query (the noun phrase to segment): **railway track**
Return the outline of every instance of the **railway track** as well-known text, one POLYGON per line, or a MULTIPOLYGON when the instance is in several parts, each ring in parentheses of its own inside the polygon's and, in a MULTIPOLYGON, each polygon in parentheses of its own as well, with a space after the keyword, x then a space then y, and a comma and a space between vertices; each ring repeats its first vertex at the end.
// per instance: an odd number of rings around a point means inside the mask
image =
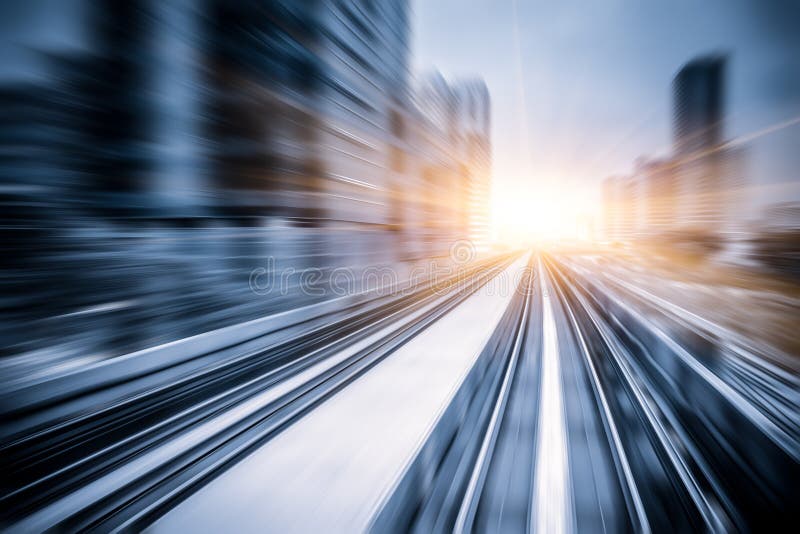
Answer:
MULTIPOLYGON (((661 323, 636 313, 627 303, 589 283, 558 258, 534 253, 496 328, 460 389, 402 470, 370 520, 371 529, 425 532, 596 532, 749 531, 790 521, 800 495, 792 481, 800 479, 797 452, 786 439, 798 431, 789 407, 767 396, 776 383, 766 384, 737 358, 729 365, 711 361, 707 353, 696 354, 661 323), (713 371, 733 369, 722 377, 713 371)), ((507 268, 515 259, 510 256, 478 265, 461 275, 461 285, 447 279, 437 286, 423 284, 411 295, 377 301, 366 309, 353 310, 298 337, 214 365, 111 405, 50 426, 41 426, 2 445, 4 468, 10 473, 0 497, 4 525, 13 530, 140 530, 374 367, 507 268)))
POLYGON ((706 354, 696 355, 686 350, 645 317, 628 314, 608 303, 599 292, 589 290, 569 277, 568 270, 550 257, 547 262, 566 303, 573 328, 585 346, 583 353, 586 367, 592 369, 593 389, 608 407, 606 424, 615 427, 606 433, 619 436, 616 448, 627 460, 638 497, 640 516, 654 532, 671 528, 719 531, 750 530, 787 521, 798 495, 789 482, 800 474, 797 461, 774 436, 774 428, 747 396, 741 395, 701 363, 706 354))
POLYGON ((3 523, 23 530, 53 528, 72 530, 128 528, 143 526, 174 503, 321 402, 352 381, 471 294, 507 266, 511 258, 506 257, 474 267, 436 285, 424 284, 418 291, 312 331, 299 338, 229 360, 109 406, 37 430, 5 444, 0 451, 6 471, 12 474, 5 482, 2 498, 3 523))
POLYGON ((462 423, 443 458, 428 459, 430 487, 417 495, 405 527, 417 531, 494 532, 609 531, 664 532, 677 530, 744 531, 790 519, 797 492, 788 481, 796 479, 798 464, 750 418, 752 413, 739 397, 725 396, 725 386, 710 379, 675 342, 656 343, 657 327, 646 322, 636 327, 606 308, 600 297, 574 281, 566 268, 546 255, 533 263, 525 294, 508 320, 507 342, 495 351, 496 369, 474 395, 462 423), (760 456, 753 456, 753 442, 758 444, 760 456), (684 384, 675 381, 675 376, 683 376, 684 384))
POLYGON ((800 460, 800 414, 796 408, 800 401, 800 380, 797 374, 797 365, 793 358, 768 349, 759 351, 752 342, 740 334, 719 326, 608 272, 603 273, 604 284, 597 284, 598 280, 589 281, 585 270, 569 261, 561 261, 562 269, 569 270, 575 282, 591 292, 601 294, 610 290, 621 299, 657 320, 701 363, 740 395, 774 427, 770 431, 786 452, 800 460))

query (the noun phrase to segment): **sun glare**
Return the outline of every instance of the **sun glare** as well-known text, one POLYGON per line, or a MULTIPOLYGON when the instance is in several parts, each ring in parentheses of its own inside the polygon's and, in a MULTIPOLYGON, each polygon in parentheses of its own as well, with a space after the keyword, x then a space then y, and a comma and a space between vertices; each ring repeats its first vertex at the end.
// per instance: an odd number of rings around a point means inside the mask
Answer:
POLYGON ((566 191, 522 190, 517 189, 512 191, 499 191, 493 206, 493 221, 495 234, 505 245, 520 246, 586 239, 591 237, 591 219, 581 204, 574 199, 574 195, 566 191))

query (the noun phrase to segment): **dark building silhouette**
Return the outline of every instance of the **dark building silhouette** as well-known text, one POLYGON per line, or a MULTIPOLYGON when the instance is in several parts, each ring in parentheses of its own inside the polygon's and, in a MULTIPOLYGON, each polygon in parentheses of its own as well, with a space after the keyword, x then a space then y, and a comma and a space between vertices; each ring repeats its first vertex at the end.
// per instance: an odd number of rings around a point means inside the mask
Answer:
POLYGON ((207 137, 212 140, 210 154, 214 184, 222 193, 220 211, 222 215, 238 217, 274 215, 315 219, 314 206, 301 203, 290 206, 285 197, 288 192, 319 191, 320 164, 315 161, 318 118, 311 107, 322 82, 319 59, 313 52, 321 46, 320 23, 316 20, 320 2, 307 2, 293 6, 283 2, 213 2, 208 20, 207 75, 211 98, 207 105, 207 137), (286 149, 280 143, 292 139, 292 150, 286 149))
POLYGON ((724 79, 726 64, 726 57, 722 55, 715 55, 698 58, 688 63, 679 71, 673 82, 674 100, 674 150, 676 155, 687 154, 719 145, 724 137, 723 117, 724 113, 724 79))
POLYGON ((697 58, 685 65, 678 73, 673 81, 674 101, 674 168, 677 184, 676 221, 682 230, 698 234, 714 234, 728 231, 728 222, 734 210, 733 193, 741 185, 730 159, 732 155, 725 145, 724 119, 725 113, 725 76, 727 56, 718 54, 697 58))

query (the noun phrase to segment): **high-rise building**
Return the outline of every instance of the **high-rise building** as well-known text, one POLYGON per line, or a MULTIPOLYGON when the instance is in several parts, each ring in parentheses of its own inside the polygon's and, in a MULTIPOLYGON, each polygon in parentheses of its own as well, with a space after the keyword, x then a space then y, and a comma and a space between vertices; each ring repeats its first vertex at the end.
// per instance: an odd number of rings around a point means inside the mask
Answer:
POLYGON ((643 220, 645 195, 644 194, 645 182, 635 174, 624 178, 621 182, 621 228, 621 241, 631 242, 637 240, 641 234, 643 220))
POLYGON ((74 46, 53 51, 36 40, 18 47, 26 68, 36 64, 36 74, 19 81, 0 80, 0 135, 5 143, 0 168, 6 178, 0 200, 13 274, 5 278, 37 304, 30 314, 66 313, 105 302, 130 302, 130 309, 109 313, 108 344, 169 341, 174 324, 187 325, 210 309, 220 322, 262 315, 293 300, 278 297, 265 304, 250 288, 250 273, 273 259, 272 272, 297 271, 290 290, 299 292, 297 277, 315 267, 328 274, 336 267, 360 268, 447 255, 454 240, 482 233, 483 212, 471 206, 488 202, 488 91, 479 81, 445 87, 446 126, 413 105, 409 71, 410 11, 409 0, 97 0, 75 10, 72 2, 57 5, 59 20, 74 28, 74 46), (60 296, 31 274, 53 272, 51 266, 61 270, 60 296), (129 340, 116 340, 116 320, 126 323, 129 340))
POLYGON ((72 120, 80 122, 86 144, 94 149, 82 158, 87 179, 87 189, 96 196, 91 202, 94 210, 118 220, 122 218, 167 220, 190 219, 201 215, 201 193, 207 189, 202 173, 203 168, 200 121, 203 92, 200 74, 199 44, 202 40, 202 16, 197 5, 190 0, 133 0, 126 2, 99 0, 82 11, 88 52, 85 58, 62 65, 55 78, 73 78, 70 93, 84 105, 72 120))
POLYGON ((434 167, 428 169, 426 182, 433 199, 432 213, 438 221, 435 226, 441 228, 440 235, 451 242, 456 239, 470 239, 477 249, 488 248, 488 230, 490 211, 491 146, 490 141, 490 101, 488 89, 481 79, 465 79, 449 82, 437 72, 423 79, 415 93, 415 103, 428 132, 425 136, 428 141, 419 145, 420 153, 427 153, 434 167), (432 180, 434 174, 439 176, 432 180))
POLYGON ((629 243, 642 237, 645 233, 648 204, 647 182, 638 170, 631 176, 613 176, 606 178, 602 185, 603 214, 606 240, 613 242, 629 243))
POLYGON ((712 55, 693 60, 680 69, 673 82, 674 102, 674 154, 679 155, 688 155, 718 146, 724 139, 724 100, 726 57, 722 55, 712 55))
POLYGON ((438 251, 445 250, 449 243, 467 237, 465 223, 468 176, 459 156, 458 145, 459 136, 458 101, 453 89, 440 73, 435 72, 419 80, 413 95, 415 114, 412 142, 418 159, 417 173, 422 177, 418 193, 421 201, 418 207, 416 221, 417 231, 425 245, 426 253, 436 255, 438 251))
POLYGON ((490 100, 488 89, 484 81, 479 79, 457 81, 452 86, 457 99, 458 119, 458 137, 459 151, 467 172, 466 214, 467 235, 477 249, 484 250, 488 248, 490 215, 491 181, 490 100))
MULTIPOLYGON (((107 223, 112 227, 210 230, 216 237, 197 241, 221 247, 203 254, 236 259, 239 270, 259 264, 265 256, 304 258, 299 266, 365 265, 446 252, 454 239, 471 237, 477 242, 485 239, 488 216, 489 164, 489 97, 485 84, 474 79, 449 85, 442 79, 442 116, 422 110, 411 103, 409 62, 410 20, 408 0, 251 0, 194 2, 190 0, 100 0, 75 15, 86 42, 71 57, 48 60, 47 86, 20 97, 27 104, 2 125, 13 136, 29 121, 15 118, 34 113, 37 121, 50 121, 59 128, 41 128, 33 142, 46 144, 52 158, 26 161, 32 168, 58 161, 59 172, 40 172, 69 193, 53 195, 96 219, 89 227, 107 223), (413 253, 415 241, 439 244, 413 253)), ((12 88, 3 102, 13 105, 12 88)), ((23 180, 34 181, 32 169, 23 180)))
POLYGON ((674 80, 674 125, 673 156, 678 188, 677 196, 678 200, 676 216, 680 227, 689 231, 703 233, 715 233, 726 216, 728 192, 734 186, 728 178, 724 139, 726 55, 712 55, 692 60, 680 70, 674 80))
POLYGON ((602 184, 603 219, 603 223, 605 239, 610 242, 617 242, 623 240, 623 220, 625 208, 623 204, 623 185, 626 179, 624 176, 610 176, 605 179, 602 184))
POLYGON ((634 174, 640 186, 637 209, 639 218, 639 236, 646 238, 657 238, 662 237, 673 229, 676 219, 676 190, 675 175, 672 162, 666 159, 642 159, 637 162, 634 174))
POLYGON ((208 60, 210 83, 214 91, 210 125, 216 182, 223 192, 221 211, 250 225, 261 219, 279 219, 293 227, 324 229, 324 243, 309 244, 325 258, 354 262, 391 260, 397 253, 401 189, 407 185, 405 160, 408 152, 405 138, 408 108, 409 15, 407 2, 349 0, 338 2, 277 0, 273 2, 227 2, 219 0, 212 5, 208 60))

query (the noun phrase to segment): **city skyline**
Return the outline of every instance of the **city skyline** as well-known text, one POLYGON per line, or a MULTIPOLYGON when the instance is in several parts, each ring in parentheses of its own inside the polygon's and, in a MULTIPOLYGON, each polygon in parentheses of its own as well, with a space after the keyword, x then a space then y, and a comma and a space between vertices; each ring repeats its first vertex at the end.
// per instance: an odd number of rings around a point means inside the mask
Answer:
POLYGON ((800 184, 796 177, 800 156, 793 148, 800 136, 800 125, 795 122, 764 135, 763 131, 800 116, 800 67, 791 57, 800 40, 788 21, 800 15, 800 4, 788 2, 680 2, 639 4, 625 1, 587 3, 510 0, 506 2, 414 2, 415 18, 412 49, 415 69, 423 72, 434 66, 450 77, 477 71, 483 75, 493 96, 493 213, 496 224, 501 207, 511 205, 521 209, 544 190, 555 188, 554 199, 565 198, 598 216, 601 198, 599 185, 606 176, 631 173, 639 156, 657 158, 670 155, 672 142, 671 82, 681 67, 695 57, 720 52, 730 55, 727 130, 730 139, 762 133, 750 146, 749 171, 752 204, 745 216, 755 218, 763 207, 782 200, 800 199, 800 184))
MULTIPOLYGON (((752 220, 764 207, 778 201, 800 199, 800 183, 792 173, 800 164, 800 154, 791 149, 800 135, 796 121, 772 132, 772 128, 800 117, 800 69, 790 56, 800 39, 787 23, 800 8, 790 2, 706 2, 701 6, 686 2, 641 5, 617 0, 588 5, 512 0, 500 3, 479 0, 472 2, 412 2, 411 74, 421 78, 438 69, 449 80, 478 76, 485 79, 492 97, 492 220, 495 238, 500 225, 517 224, 531 203, 541 212, 534 225, 545 228, 562 214, 599 216, 601 209, 600 183, 605 176, 632 173, 639 157, 658 158, 668 155, 671 145, 670 82, 682 65, 694 57, 719 52, 729 54, 730 98, 726 120, 730 139, 770 131, 752 143, 748 181, 751 201, 744 215, 752 220)), ((35 42, 40 49, 84 50, 86 36, 72 19, 56 15, 62 11, 85 12, 85 0, 55 3, 50 0, 36 0, 23 4, 3 5, 4 56, 11 59, 0 70, 0 78, 42 76, 39 56, 25 47, 35 42)))

